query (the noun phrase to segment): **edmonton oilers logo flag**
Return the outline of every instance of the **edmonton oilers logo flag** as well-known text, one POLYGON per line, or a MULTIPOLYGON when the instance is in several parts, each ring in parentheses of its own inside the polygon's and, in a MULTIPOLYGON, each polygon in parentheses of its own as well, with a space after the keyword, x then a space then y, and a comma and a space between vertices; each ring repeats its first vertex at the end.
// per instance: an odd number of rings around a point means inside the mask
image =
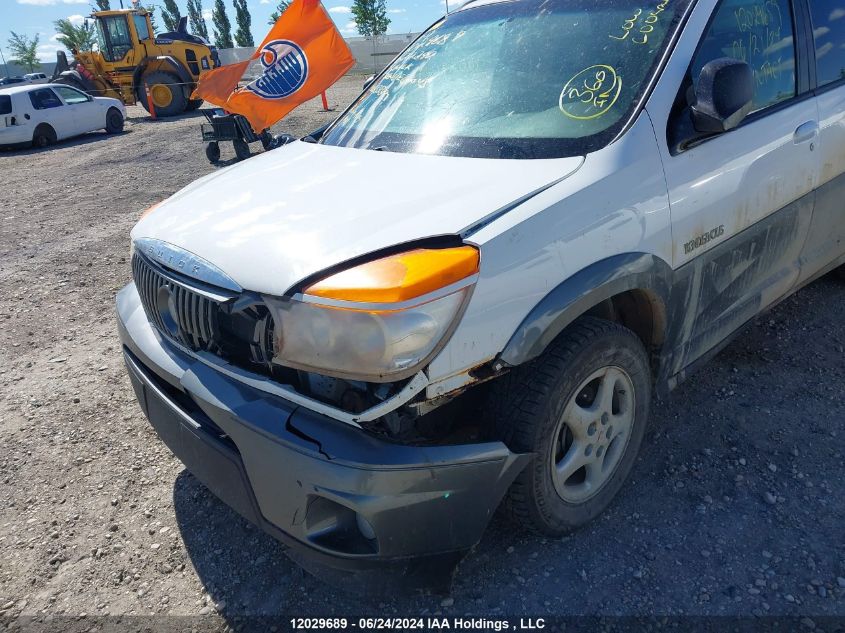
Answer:
POLYGON ((293 42, 288 40, 273 40, 265 44, 261 49, 259 58, 263 68, 263 74, 244 88, 265 99, 283 99, 297 92, 304 84, 308 77, 308 61, 303 49, 293 42))
POLYGON ((318 0, 293 0, 249 59, 244 60, 203 72, 192 98, 205 100, 247 118, 254 131, 259 132, 270 127, 299 105, 318 96, 336 81, 354 65, 355 58, 329 15, 318 0), (244 79, 245 72, 256 60, 261 64, 260 77, 244 79), (242 79, 246 85, 238 87, 242 79))

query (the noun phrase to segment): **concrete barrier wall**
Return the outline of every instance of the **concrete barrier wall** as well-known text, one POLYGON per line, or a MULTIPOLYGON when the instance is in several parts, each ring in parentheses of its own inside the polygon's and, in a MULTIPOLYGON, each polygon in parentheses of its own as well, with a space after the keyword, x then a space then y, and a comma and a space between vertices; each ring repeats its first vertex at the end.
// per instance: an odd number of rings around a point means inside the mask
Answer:
POLYGON ((417 37, 420 33, 410 33, 406 35, 389 35, 378 38, 374 47, 372 39, 360 37, 345 39, 356 59, 356 64, 352 72, 371 73, 381 71, 409 44, 417 37))
MULTIPOLYGON (((373 45, 373 39, 360 37, 346 38, 347 43, 356 59, 356 63, 351 72, 366 74, 380 71, 388 64, 410 43, 420 34, 412 33, 405 35, 390 35, 379 37, 373 45)), ((254 53, 255 48, 234 48, 219 50, 221 63, 226 65, 246 60, 254 53)), ((260 72, 260 64, 256 61, 248 67, 245 76, 249 78, 257 76, 260 72)))

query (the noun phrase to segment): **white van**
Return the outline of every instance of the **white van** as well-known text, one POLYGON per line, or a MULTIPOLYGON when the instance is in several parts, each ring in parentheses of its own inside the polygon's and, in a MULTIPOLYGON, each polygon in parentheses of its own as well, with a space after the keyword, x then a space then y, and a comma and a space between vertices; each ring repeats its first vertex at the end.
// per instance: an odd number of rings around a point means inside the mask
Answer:
POLYGON ((584 525, 608 507, 632 468, 646 428, 653 392, 666 393, 717 352, 755 316, 845 261, 845 21, 839 0, 472 0, 438 22, 405 50, 323 134, 284 146, 197 181, 149 211, 132 230, 134 281, 117 296, 119 326, 125 359, 142 407, 161 437, 190 470, 226 502, 289 546, 291 555, 310 568, 356 571, 392 589, 376 568, 399 567, 405 581, 452 566, 477 541, 500 502, 524 529, 555 536, 584 525))
POLYGON ((65 85, 21 85, 0 89, 0 146, 30 145, 42 148, 58 141, 103 128, 110 133, 117 133, 123 130, 126 113, 124 104, 117 99, 101 97, 92 97, 81 91, 65 85))
POLYGON ((30 84, 42 84, 49 83, 49 79, 45 73, 30 73, 24 75, 24 79, 30 84))

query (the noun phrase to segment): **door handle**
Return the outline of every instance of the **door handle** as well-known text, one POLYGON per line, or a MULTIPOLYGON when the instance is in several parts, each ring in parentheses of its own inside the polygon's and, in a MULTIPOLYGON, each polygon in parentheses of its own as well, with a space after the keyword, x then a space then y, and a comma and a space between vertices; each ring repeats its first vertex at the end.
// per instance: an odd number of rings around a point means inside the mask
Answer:
POLYGON ((819 124, 815 121, 809 121, 799 126, 794 133, 794 143, 797 145, 813 140, 819 135, 819 124))

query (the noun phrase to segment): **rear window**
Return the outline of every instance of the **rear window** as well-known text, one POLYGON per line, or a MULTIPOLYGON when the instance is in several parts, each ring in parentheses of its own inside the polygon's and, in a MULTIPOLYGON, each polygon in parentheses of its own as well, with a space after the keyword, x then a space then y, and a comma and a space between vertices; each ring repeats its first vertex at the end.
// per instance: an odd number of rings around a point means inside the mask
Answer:
POLYGON ((12 110, 11 105, 11 100, 10 96, 6 95, 0 95, 0 115, 4 115, 11 114, 12 110))
POLYGON ((845 80, 845 8, 840 0, 814 0, 810 5, 816 50, 817 73, 819 87, 845 80))

